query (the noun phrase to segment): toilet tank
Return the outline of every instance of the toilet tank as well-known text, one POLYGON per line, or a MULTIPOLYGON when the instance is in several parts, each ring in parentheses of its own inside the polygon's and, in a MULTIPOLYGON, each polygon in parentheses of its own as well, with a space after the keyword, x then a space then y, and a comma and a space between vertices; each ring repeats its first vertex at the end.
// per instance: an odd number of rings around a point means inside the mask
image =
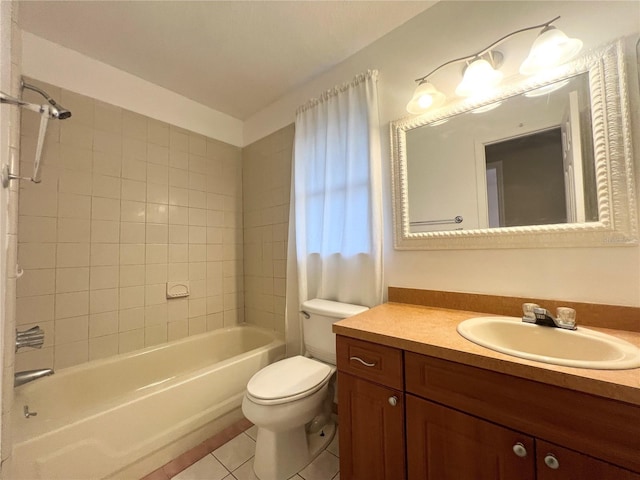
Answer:
POLYGON ((319 360, 335 365, 336 363, 336 356, 335 335, 332 331, 332 324, 340 320, 368 310, 368 307, 320 299, 314 299, 303 302, 302 306, 303 316, 303 334, 306 353, 319 360))

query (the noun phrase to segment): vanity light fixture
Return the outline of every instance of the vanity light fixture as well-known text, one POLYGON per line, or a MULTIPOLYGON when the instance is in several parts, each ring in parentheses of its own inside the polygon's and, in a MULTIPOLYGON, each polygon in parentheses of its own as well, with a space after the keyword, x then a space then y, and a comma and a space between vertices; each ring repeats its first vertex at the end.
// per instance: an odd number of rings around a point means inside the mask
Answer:
POLYGON ((539 73, 545 69, 561 65, 576 56, 582 47, 582 41, 568 38, 564 33, 551 24, 560 18, 559 16, 545 23, 517 30, 502 37, 487 47, 473 54, 451 60, 442 64, 424 76, 414 80, 418 85, 411 100, 406 108, 409 113, 420 114, 439 106, 445 101, 445 95, 436 88, 428 79, 432 75, 444 67, 456 63, 466 62, 467 64, 463 72, 463 79, 456 89, 456 96, 473 96, 485 94, 499 84, 504 74, 498 70, 502 62, 503 54, 493 49, 509 38, 522 32, 538 29, 542 29, 532 46, 529 54, 519 70, 522 75, 530 75, 539 73))

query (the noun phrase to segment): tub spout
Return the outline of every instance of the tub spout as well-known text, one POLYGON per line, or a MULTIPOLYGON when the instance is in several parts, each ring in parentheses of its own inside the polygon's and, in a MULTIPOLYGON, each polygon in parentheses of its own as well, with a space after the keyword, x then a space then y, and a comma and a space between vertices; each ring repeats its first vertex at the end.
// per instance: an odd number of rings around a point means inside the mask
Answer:
POLYGON ((54 370, 50 368, 45 369, 29 370, 28 371, 16 372, 14 375, 14 388, 30 382, 36 380, 40 378, 54 374, 54 370))

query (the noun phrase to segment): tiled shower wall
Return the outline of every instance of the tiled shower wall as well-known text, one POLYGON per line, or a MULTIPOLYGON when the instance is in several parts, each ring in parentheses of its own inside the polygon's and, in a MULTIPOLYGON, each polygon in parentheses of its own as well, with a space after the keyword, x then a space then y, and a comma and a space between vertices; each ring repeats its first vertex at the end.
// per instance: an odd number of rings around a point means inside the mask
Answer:
POLYGON ((290 125, 244 148, 242 153, 243 161, 244 234, 245 314, 247 322, 285 333, 286 256, 292 157, 294 133, 294 126, 290 125))
MULTIPOLYGON (((49 367, 58 369, 242 322, 244 315, 243 295, 242 172, 241 149, 57 87, 32 81, 73 112, 71 119, 50 121, 43 156, 42 184, 20 182, 18 238, 18 262, 24 273, 17 284, 17 325, 20 330, 39 324, 46 332, 44 349, 18 351, 15 370, 49 367), (190 281, 190 297, 166 300, 166 281, 190 281)), ((21 174, 31 175, 39 124, 39 115, 26 111, 22 116, 21 143, 21 174)), ((36 93, 25 91, 27 101, 44 102, 36 93)))

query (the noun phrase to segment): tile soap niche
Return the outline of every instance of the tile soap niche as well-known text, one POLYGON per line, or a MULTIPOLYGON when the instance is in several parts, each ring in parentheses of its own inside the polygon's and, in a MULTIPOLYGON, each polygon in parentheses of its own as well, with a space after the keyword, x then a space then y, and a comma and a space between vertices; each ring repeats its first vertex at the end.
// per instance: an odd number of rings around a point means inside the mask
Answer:
POLYGON ((166 297, 168 299, 187 297, 189 296, 189 282, 167 282, 166 297))

